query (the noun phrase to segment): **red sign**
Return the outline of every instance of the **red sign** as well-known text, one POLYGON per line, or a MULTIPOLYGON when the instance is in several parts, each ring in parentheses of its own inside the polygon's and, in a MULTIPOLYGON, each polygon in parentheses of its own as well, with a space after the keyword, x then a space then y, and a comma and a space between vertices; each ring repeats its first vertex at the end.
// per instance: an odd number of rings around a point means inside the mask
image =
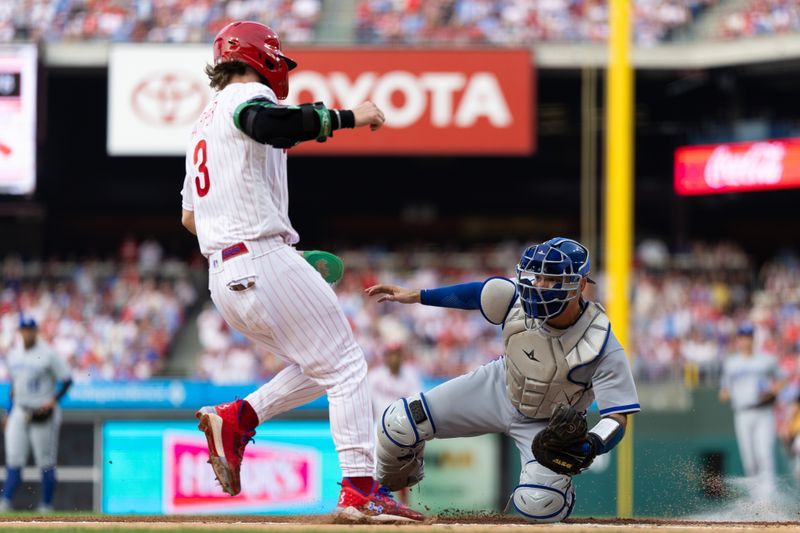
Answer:
POLYGON ((321 501, 319 481, 321 475, 319 451, 305 446, 267 444, 252 444, 246 448, 241 471, 241 493, 235 497, 223 493, 215 479, 212 469, 208 463, 208 450, 205 438, 181 432, 168 432, 164 438, 164 480, 163 495, 164 511, 169 514, 192 513, 210 513, 230 511, 265 511, 275 507, 287 508, 295 504, 306 505, 321 501))
POLYGON ((789 188, 800 187, 800 139, 786 139, 752 142, 686 147, 679 148, 675 153, 675 169, 674 180, 676 192, 681 195, 695 195, 789 188))
POLYGON ((375 132, 362 128, 354 132, 341 132, 325 143, 304 143, 292 149, 293 153, 324 155, 361 154, 420 154, 437 155, 460 154, 528 155, 535 150, 534 70, 529 50, 419 50, 289 49, 285 52, 300 65, 290 76, 289 103, 324 102, 330 107, 350 109, 369 99, 385 112, 386 120, 384 127, 375 132))

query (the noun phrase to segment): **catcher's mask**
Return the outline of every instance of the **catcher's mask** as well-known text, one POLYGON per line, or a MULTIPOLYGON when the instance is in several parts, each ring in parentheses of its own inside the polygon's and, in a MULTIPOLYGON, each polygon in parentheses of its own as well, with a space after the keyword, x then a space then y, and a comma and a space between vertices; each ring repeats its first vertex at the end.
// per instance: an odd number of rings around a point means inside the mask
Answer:
POLYGON ((216 36, 213 44, 214 60, 215 65, 228 61, 240 61, 248 65, 266 79, 278 99, 286 99, 289 89, 288 72, 297 66, 296 62, 283 55, 278 35, 268 26, 253 21, 237 21, 227 25, 216 36))
POLYGON ((594 283, 588 276, 590 268, 589 251, 575 240, 557 237, 543 243, 530 246, 523 253, 519 263, 516 268, 517 278, 517 291, 526 317, 525 324, 528 329, 538 329, 547 320, 559 316, 565 309, 570 301, 579 297, 581 281, 585 277, 589 282, 594 283))

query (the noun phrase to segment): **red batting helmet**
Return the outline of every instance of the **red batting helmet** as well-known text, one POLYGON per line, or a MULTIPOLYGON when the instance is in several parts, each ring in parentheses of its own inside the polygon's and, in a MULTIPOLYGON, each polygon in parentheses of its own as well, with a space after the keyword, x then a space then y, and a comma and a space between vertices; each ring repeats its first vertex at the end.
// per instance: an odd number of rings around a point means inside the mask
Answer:
POLYGON ((214 58, 214 65, 229 61, 240 61, 248 65, 266 79, 278 99, 285 99, 288 94, 288 72, 297 66, 296 62, 285 56, 281 52, 281 45, 278 35, 268 26, 256 22, 246 21, 238 21, 227 25, 216 36, 213 44, 214 58))

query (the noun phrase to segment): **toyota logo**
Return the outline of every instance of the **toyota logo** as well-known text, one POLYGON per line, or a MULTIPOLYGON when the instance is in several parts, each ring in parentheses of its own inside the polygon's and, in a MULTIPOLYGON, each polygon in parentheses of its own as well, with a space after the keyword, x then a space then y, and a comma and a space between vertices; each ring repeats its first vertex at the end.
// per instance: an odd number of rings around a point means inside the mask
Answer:
POLYGON ((177 126, 189 124, 196 119, 206 104, 208 96, 208 91, 192 74, 177 72, 150 73, 147 78, 137 84, 132 93, 131 100, 133 112, 143 121, 154 126, 177 126))

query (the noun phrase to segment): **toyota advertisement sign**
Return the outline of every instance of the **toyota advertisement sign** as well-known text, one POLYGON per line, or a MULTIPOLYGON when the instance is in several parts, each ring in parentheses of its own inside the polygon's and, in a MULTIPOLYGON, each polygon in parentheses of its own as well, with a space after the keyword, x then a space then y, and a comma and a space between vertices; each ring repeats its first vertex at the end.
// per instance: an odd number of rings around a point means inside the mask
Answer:
POLYGON ((111 47, 109 61, 109 100, 107 149, 110 155, 184 155, 192 124, 213 95, 203 71, 206 64, 212 60, 210 47, 119 44, 111 47))
POLYGON ((800 138, 682 147, 675 151, 674 183, 676 192, 680 195, 695 195, 779 189, 800 187, 800 138))
MULTIPOLYGON (((300 65, 290 76, 290 92, 286 104, 322 101, 331 107, 351 108, 366 100, 373 100, 385 113, 387 123, 378 133, 364 129, 340 135, 325 143, 304 143, 292 149, 293 153, 310 155, 381 154, 414 155, 528 155, 535 151, 535 84, 530 50, 483 50, 293 49, 287 51, 300 65)), ((213 95, 203 69, 211 60, 210 46, 115 45, 110 52, 108 151, 114 155, 183 155, 193 122, 213 95)))

